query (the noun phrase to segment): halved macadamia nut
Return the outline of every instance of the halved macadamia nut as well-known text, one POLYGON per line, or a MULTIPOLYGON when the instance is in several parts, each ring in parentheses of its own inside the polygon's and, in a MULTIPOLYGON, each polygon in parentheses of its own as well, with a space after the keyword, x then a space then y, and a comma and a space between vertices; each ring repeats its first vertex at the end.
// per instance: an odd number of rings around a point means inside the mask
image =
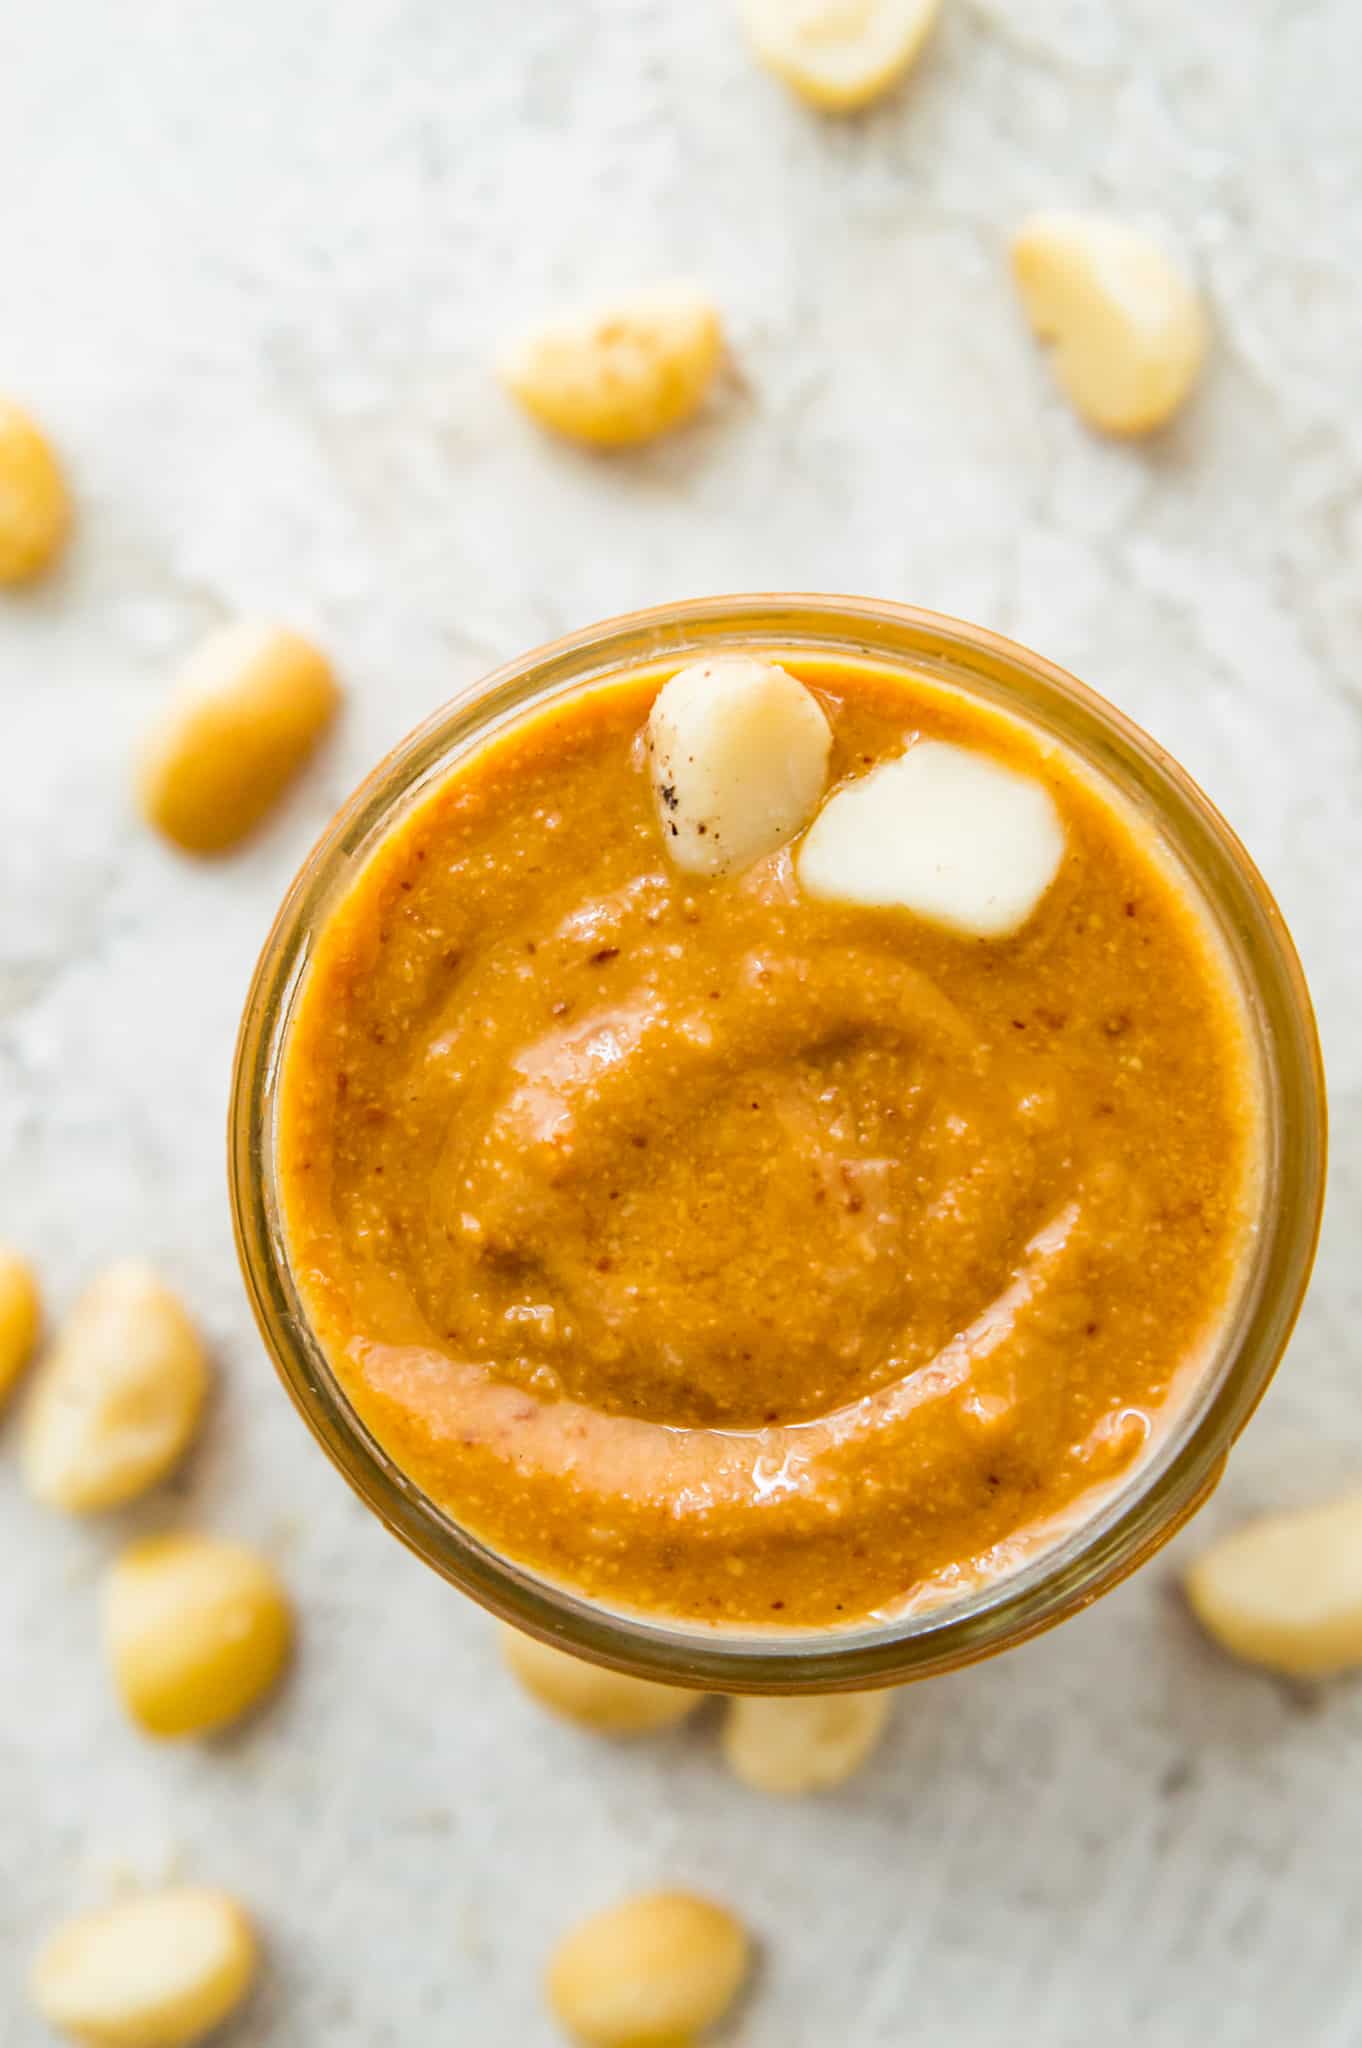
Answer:
POLYGON ((1188 1570, 1184 1584, 1191 1606, 1206 1629, 1226 1650, 1247 1662, 1293 1676, 1325 1677, 1362 1666, 1362 1496, 1355 1495, 1320 1506, 1264 1517, 1228 1534, 1203 1553, 1188 1570))
POLYGON ((200 1337, 182 1305, 147 1265, 133 1259, 110 1266, 92 1282, 71 1311, 37 1372, 23 1421, 22 1468, 28 1488, 39 1501, 68 1512, 87 1513, 115 1507, 139 1495, 165 1476, 186 1450, 199 1422, 210 1373, 200 1337))
POLYGON ((1079 413, 1093 426, 1112 434, 1139 435, 1164 424, 1188 397, 1200 373, 1207 346, 1207 319, 1198 293, 1156 238, 1124 221, 1097 214, 1046 211, 1030 218, 1014 236, 1011 253, 1013 273, 1029 323, 1040 339, 1052 343, 1052 364, 1058 384, 1079 413))
POLYGON ((727 1705, 722 1740, 724 1757, 736 1776, 751 1788, 774 1796, 797 1796, 836 1787, 856 1773, 868 1759, 887 1727, 892 1701, 889 1691, 789 1697, 736 1697, 727 1705))
POLYGON ((41 1302, 36 1277, 31 1263, 16 1251, 0 1245, 0 1405, 8 1397, 34 1350, 41 1321, 41 1302))
POLYGON ((625 1737, 655 1732, 680 1722, 700 1705, 704 1695, 630 1676, 590 1664, 507 1625, 501 1629, 502 1652, 507 1666, 526 1691, 541 1705, 563 1718, 602 1734, 625 1737))
POLYGON ((827 718, 814 696, 782 666, 746 656, 726 656, 691 664, 669 679, 654 701, 647 725, 648 755, 659 817, 668 852, 678 867, 712 876, 744 867, 779 848, 803 828, 826 787, 831 739, 827 718))
POLYGON ((913 65, 939 12, 939 0, 739 0, 740 16, 754 52, 760 62, 809 103, 826 112, 849 112, 863 107, 891 88, 913 65))
POLYGON ((562 1940, 550 1961, 547 1976, 548 1999, 557 2020, 583 2048, 682 2048, 720 2019, 736 1997, 749 1967, 750 1943, 745 1930, 732 1914, 709 1900, 682 1892, 659 1892, 636 1897, 586 1920, 562 1940))
POLYGON ((539 423, 570 438, 603 448, 640 444, 685 422, 700 406, 719 365, 723 348, 720 318, 712 301, 695 286, 673 283, 643 288, 600 305, 562 314, 530 331, 503 354, 499 371, 508 390, 539 423))
POLYGON ((237 1543, 185 1533, 148 1537, 130 1545, 116 1561, 107 1580, 104 1599, 104 1643, 119 1695, 131 1718, 149 1734, 160 1737, 196 1736, 224 1726, 251 1709, 276 1682, 288 1657, 293 1634, 291 1603, 271 1565, 255 1552, 237 1543))
POLYGON ((16 404, 0 398, 0 586, 22 585, 42 575, 61 552, 71 524, 70 502, 61 468, 49 441, 34 420, 16 404))
POLYGON ((973 750, 942 741, 924 740, 831 795, 806 835, 797 855, 798 880, 813 895, 865 906, 903 909, 975 938, 1000 938, 1016 931, 1030 918, 1055 878, 1064 855, 1065 833, 1056 805, 1043 785, 973 750))
POLYGON ((180 850, 199 855, 218 855, 234 847, 262 821, 309 758, 335 714, 340 697, 330 665, 316 648, 294 632, 268 624, 240 621, 209 636, 189 658, 144 750, 138 781, 139 804, 148 823, 180 850))
POLYGON ((29 1980, 33 2002, 45 2021, 85 2048, 189 2048, 222 2023, 247 1995, 257 1970, 257 1944, 247 1915, 236 1901, 220 1891, 184 1886, 148 1894, 75 1918, 56 1930, 39 1951, 29 1980))

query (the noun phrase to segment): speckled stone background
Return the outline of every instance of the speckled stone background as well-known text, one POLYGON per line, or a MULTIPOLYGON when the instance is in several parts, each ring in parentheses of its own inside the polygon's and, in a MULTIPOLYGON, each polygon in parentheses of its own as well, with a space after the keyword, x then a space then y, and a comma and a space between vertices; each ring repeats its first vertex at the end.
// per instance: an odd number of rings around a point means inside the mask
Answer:
POLYGON ((1361 1473, 1362 1013, 1362 12, 1349 0, 955 0, 910 87, 854 123, 821 122, 750 66, 723 0, 235 0, 17 0, 0 16, 0 387, 26 397, 62 443, 80 499, 80 537, 59 577, 0 614, 0 1230, 33 1250, 58 1310, 94 1265, 126 1249, 154 1255, 198 1310, 222 1368, 212 1425, 174 1493, 99 1526, 69 1526, 28 1504, 0 1440, 0 2040, 36 2048, 21 1978, 38 1933, 70 1905, 171 1866, 240 1889, 269 1933, 268 1979, 230 2034, 233 2048, 547 2048, 537 1972, 564 1922, 632 1885, 697 1880, 732 1898, 766 1942, 761 1978, 728 2038, 749 2048, 1114 2048, 1351 2048, 1362 2039, 1361 1691, 1297 1692, 1229 1665, 1199 1640, 1176 1596, 1177 1552, 1048 1641, 905 1697, 881 1762, 820 1805, 762 1805, 723 1777, 708 1720, 644 1748, 609 1751, 543 1720, 502 1678, 483 1618, 402 1553, 348 1496, 275 1387, 235 1275, 223 1182, 222 1127, 232 1032, 252 959, 285 881, 338 798, 409 724, 497 658, 638 602, 762 585, 862 590, 964 613, 1035 644, 1112 695, 1187 762, 1250 842, 1298 935, 1320 1008, 1336 1118, 1333 1200, 1314 1293, 1286 1368, 1195 1533, 1361 1473), (1204 394, 1175 430, 1143 449, 1095 443, 1059 403, 1014 311, 1000 251, 1008 226, 1032 204, 1075 199, 1160 215, 1187 244, 1214 300, 1218 344, 1204 394), (186 643, 238 607, 280 613, 322 636, 349 685, 344 729, 284 812, 241 858, 203 869, 173 859, 130 815, 127 756, 186 643), (269 1546, 298 1592, 305 1632, 296 1676, 269 1712, 209 1748, 152 1749, 121 1723, 95 1641, 96 1575, 125 1533, 184 1514, 269 1546), (680 271, 708 278, 727 312, 736 368, 697 429, 609 463, 548 444, 508 409, 487 369, 505 329, 566 293, 680 271))

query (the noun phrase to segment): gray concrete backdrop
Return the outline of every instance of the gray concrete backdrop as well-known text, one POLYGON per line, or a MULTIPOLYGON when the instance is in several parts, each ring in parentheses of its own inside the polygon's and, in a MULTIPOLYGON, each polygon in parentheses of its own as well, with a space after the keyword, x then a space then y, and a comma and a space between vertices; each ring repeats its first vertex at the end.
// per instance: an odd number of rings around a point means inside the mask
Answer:
POLYGON ((1316 1287, 1290 1359, 1200 1530, 1362 1472, 1357 1241, 1362 1220, 1362 409, 1362 16, 1353 0, 953 0, 917 77, 867 117, 838 126, 809 115, 749 63, 724 0, 272 0, 46 0, 0 18, 0 387, 30 401, 62 443, 81 502, 78 544, 44 592, 0 609, 0 1231, 33 1249, 59 1306, 95 1264, 126 1249, 157 1258, 212 1332, 222 1387, 202 1448, 173 1492, 108 1525, 69 1527, 28 1504, 0 1441, 0 2040, 37 2048, 20 1981, 38 1933, 72 1904, 169 1866, 240 1889, 268 1931, 270 1970, 232 2048, 548 2048, 536 1981, 547 1945, 575 1913, 640 1883, 700 1881, 731 1897, 767 1943, 761 1980, 729 2037, 747 2048, 1121 2048, 1351 2048, 1362 2039, 1362 1917, 1356 1819, 1362 1692, 1302 1694, 1229 1666, 1199 1640, 1176 1598, 1174 1554, 1062 1632, 998 1663, 906 1696, 878 1766, 821 1805, 761 1805, 722 1775, 706 1722, 644 1748, 608 1751, 544 1721, 501 1677, 484 1620, 401 1552, 347 1495, 273 1384, 233 1268, 220 1153, 229 1046, 250 963, 284 883, 330 809, 384 747, 462 681, 542 637, 644 601, 763 585, 862 590, 967 614, 1033 643, 1112 695, 1187 762, 1250 842, 1297 932, 1320 1006, 1336 1116, 1333 1201, 1316 1287), (1214 302, 1217 345, 1204 393, 1175 430, 1143 449, 1098 444, 1066 412, 1020 325, 1001 261, 1006 229, 1032 204, 1074 200, 1161 216, 1188 246, 1214 302), (173 859, 130 816, 127 757, 182 647, 240 607, 290 617, 332 649, 350 692, 340 735, 270 830, 240 858, 202 871, 173 859), (184 1512, 272 1548, 302 1603, 303 1653, 287 1693, 252 1725, 210 1748, 153 1750, 121 1724, 94 1639, 97 1570, 123 1534, 184 1512), (488 374, 507 328, 568 294, 677 271, 707 278, 725 308, 737 367, 694 432, 613 463, 549 444, 509 409, 488 374))

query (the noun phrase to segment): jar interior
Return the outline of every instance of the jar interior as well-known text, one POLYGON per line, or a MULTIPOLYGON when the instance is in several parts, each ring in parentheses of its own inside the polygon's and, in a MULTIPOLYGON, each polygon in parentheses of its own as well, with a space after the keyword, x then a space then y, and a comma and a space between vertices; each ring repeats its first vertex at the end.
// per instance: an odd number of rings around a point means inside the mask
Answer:
POLYGON ((1169 1535, 1213 1486, 1228 1446, 1259 1398, 1288 1334, 1305 1283, 1318 1219, 1323 1124, 1317 1055, 1304 985, 1275 907, 1231 834, 1179 770, 1110 708, 1047 664, 986 634, 920 613, 818 600, 719 600, 601 628, 518 663, 465 693, 411 737, 348 804, 295 883, 261 959, 239 1045, 232 1118, 234 1208, 244 1268, 262 1329, 290 1392, 335 1462, 390 1528, 443 1573, 503 1617, 602 1661, 683 1683, 772 1691, 896 1682, 961 1663, 1038 1631, 1115 1582, 1169 1535), (355 1414, 313 1333, 289 1264, 275 1165, 280 1064, 313 936, 378 841, 454 764, 512 721, 563 695, 652 668, 660 679, 689 659, 724 650, 788 658, 808 679, 847 660, 917 677, 985 703, 1050 739, 1137 822, 1199 908, 1239 992, 1258 1077, 1261 1137, 1250 1256, 1219 1329, 1213 1357, 1199 1362, 1169 1423, 1134 1467, 1005 1574, 921 1608, 808 1631, 679 1623, 590 1600, 488 1548, 414 1486, 355 1414))

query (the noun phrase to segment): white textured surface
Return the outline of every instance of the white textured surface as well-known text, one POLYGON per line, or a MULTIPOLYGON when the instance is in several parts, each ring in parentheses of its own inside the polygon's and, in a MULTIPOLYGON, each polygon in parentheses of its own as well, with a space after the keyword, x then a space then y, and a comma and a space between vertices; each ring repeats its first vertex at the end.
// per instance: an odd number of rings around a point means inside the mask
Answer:
POLYGON ((18 1982, 38 1931, 124 1861, 148 1872, 168 1853, 253 1900, 270 1938, 270 1973, 232 2048, 411 2048, 420 2041, 540 2048, 539 1961, 565 1919, 633 1884, 698 1879, 737 1902, 769 1943, 762 1980, 732 2035, 748 2047, 1352 2046, 1362 2037, 1356 1800, 1362 1692, 1305 1696, 1226 1665, 1193 1634, 1165 1560, 1050 1640, 904 1698, 883 1763, 820 1806, 762 1806, 723 1779, 703 1724, 640 1750, 606 1752, 543 1721, 500 1677, 482 1620, 368 1522, 282 1400, 250 1325, 231 1257, 220 1150, 228 1052, 245 977, 277 895, 331 805, 390 740, 492 659, 634 602, 766 584, 860 589, 964 612, 1034 643, 1116 697, 1186 761, 1247 836, 1297 931, 1320 1005, 1334 1092, 1336 1177, 1319 1278, 1292 1356, 1206 1519, 1216 1523, 1362 1468, 1357 1345, 1362 1116, 1362 412, 1362 161, 1357 0, 956 0, 908 91, 852 126, 820 123, 749 66, 722 0, 513 0, 496 8, 422 0, 54 0, 6 10, 0 33, 0 386, 26 396, 62 440, 82 501, 79 545, 50 589, 0 610, 0 1231, 33 1247, 59 1305, 95 1263, 125 1249, 155 1256, 201 1312, 221 1360, 222 1398, 181 1493, 109 1526, 65 1527, 19 1497, 10 1442, 0 1445, 0 2039, 34 2048, 18 1982), (324 637, 352 692, 344 732, 273 829, 239 861, 204 871, 176 862, 129 818, 125 756, 181 646, 239 605, 278 611, 324 637), (1219 339, 1206 392, 1178 429, 1146 450, 1095 444, 1056 400, 1012 305, 999 252, 1008 224, 1036 203, 1074 201, 1160 212, 1188 243, 1214 296, 1219 339), (94 1640, 94 1574, 120 1535, 180 1508, 277 1549, 306 1617, 297 1678, 256 1724, 208 1750, 152 1750, 119 1723, 94 1640), (508 410, 486 370, 500 336, 562 293, 689 269, 727 306, 739 369, 697 431, 610 463, 548 445, 508 410))

